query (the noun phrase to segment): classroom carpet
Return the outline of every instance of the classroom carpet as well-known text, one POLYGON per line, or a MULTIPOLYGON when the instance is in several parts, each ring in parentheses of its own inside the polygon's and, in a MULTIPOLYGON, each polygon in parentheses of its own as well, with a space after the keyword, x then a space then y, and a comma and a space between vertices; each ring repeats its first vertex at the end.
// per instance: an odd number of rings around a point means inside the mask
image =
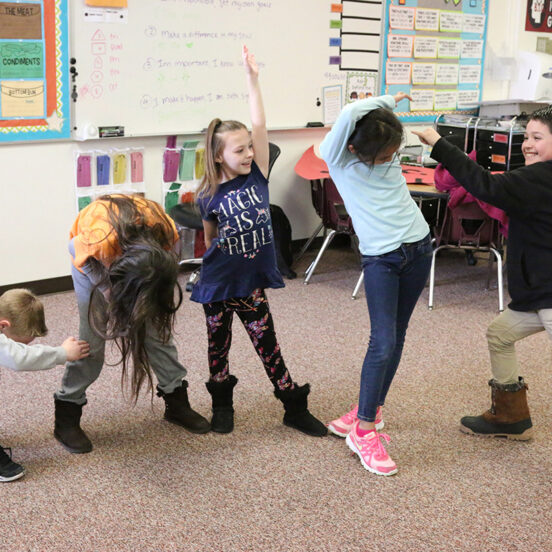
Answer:
MULTIPOLYGON (((368 473, 339 437, 310 438, 282 424, 283 410, 239 321, 235 319, 230 364, 239 381, 235 389, 235 431, 231 434, 194 435, 163 420, 163 400, 144 392, 134 406, 122 390, 116 351, 111 350, 100 378, 90 388, 81 423, 95 445, 91 454, 69 454, 53 437, 53 395, 63 374, 63 366, 46 372, 14 373, 2 368, 0 387, 0 444, 12 447, 15 460, 26 466, 26 476, 17 482, 0 484, 0 548, 9 552, 92 551, 191 551, 206 552, 279 551, 378 552, 457 551, 495 552, 552 551, 552 407, 551 346, 544 332, 518 343, 517 352, 526 381, 535 434, 531 442, 485 439, 465 435, 458 430, 460 416, 480 413, 490 405, 489 364, 485 331, 498 309, 496 288, 485 291, 486 261, 468 267, 464 255, 451 252, 438 258, 434 310, 428 312, 426 287, 412 317, 401 364, 384 409, 385 431, 392 439, 387 449, 398 465, 398 474, 388 478, 368 473)), ((327 250, 307 287, 299 279, 286 281, 286 288, 268 292, 283 356, 295 382, 311 384, 310 410, 326 422, 343 414, 357 398, 360 370, 369 337, 369 320, 363 291, 355 302, 350 297, 359 274, 358 260, 347 246, 327 250)), ((186 298, 177 315, 175 336, 181 358, 188 370, 191 404, 204 416, 210 415, 210 399, 204 384, 207 378, 205 323, 202 308, 186 298)), ((68 335, 77 333, 77 308, 73 291, 43 296, 50 333, 41 342, 58 345, 68 335)), ((297 264, 300 275, 315 254, 312 250, 297 264)))

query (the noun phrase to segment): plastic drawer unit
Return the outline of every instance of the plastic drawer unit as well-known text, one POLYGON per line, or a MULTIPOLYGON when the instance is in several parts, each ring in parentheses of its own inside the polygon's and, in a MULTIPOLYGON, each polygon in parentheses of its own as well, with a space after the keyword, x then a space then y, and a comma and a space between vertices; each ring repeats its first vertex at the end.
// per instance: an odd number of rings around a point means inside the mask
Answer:
POLYGON ((523 166, 525 162, 521 149, 524 137, 526 120, 515 117, 508 120, 486 119, 479 119, 476 125, 474 140, 474 147, 477 153, 477 162, 487 169, 494 171, 507 171, 523 166))

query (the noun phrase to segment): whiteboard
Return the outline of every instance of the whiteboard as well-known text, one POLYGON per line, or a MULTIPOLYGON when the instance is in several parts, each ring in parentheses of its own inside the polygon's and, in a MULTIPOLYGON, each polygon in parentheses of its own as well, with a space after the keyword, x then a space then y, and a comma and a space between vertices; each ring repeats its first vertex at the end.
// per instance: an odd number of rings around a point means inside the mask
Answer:
POLYGON ((125 136, 163 135, 194 133, 204 130, 212 118, 235 119, 248 123, 249 117, 244 73, 241 60, 241 46, 245 43, 255 55, 260 67, 260 80, 269 130, 305 127, 308 122, 324 122, 324 87, 342 86, 345 94, 346 71, 340 69, 335 49, 335 38, 340 36, 339 22, 342 14, 336 13, 336 2, 329 0, 131 0, 120 19, 112 17, 103 21, 84 14, 91 12, 82 0, 73 0, 71 19, 71 53, 77 73, 73 85, 78 97, 73 105, 73 132, 76 139, 97 138, 99 129, 106 127, 123 127, 125 136))

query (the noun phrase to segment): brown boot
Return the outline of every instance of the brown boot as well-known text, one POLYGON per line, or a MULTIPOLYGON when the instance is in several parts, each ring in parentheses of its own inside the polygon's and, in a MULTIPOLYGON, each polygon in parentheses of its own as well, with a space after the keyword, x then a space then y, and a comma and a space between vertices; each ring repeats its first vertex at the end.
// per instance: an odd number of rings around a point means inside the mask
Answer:
POLYGON ((518 383, 510 384, 501 384, 492 379, 488 382, 492 390, 492 404, 490 409, 479 416, 467 416, 462 418, 460 429, 466 433, 489 437, 501 437, 514 440, 528 440, 532 438, 532 423, 527 402, 527 386, 520 376, 518 383))

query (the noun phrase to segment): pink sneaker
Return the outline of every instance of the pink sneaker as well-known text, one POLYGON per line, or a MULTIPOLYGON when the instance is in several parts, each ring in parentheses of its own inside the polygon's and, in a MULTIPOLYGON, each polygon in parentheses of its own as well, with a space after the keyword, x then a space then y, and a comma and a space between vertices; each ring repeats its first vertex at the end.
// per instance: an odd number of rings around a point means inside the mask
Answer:
POLYGON ((380 405, 377 409, 376 413, 375 422, 375 428, 378 432, 379 431, 384 428, 385 422, 384 424, 383 417, 382 408, 380 405))
MULTIPOLYGON (((357 420, 358 405, 355 405, 351 410, 343 415, 339 418, 330 422, 328 426, 329 431, 338 436, 345 438, 351 430, 354 424, 357 420)), ((376 430, 380 430, 384 428, 384 423, 382 415, 382 408, 378 407, 376 414, 375 424, 376 430)))
POLYGON ((381 440, 382 438, 387 442, 391 441, 387 434, 380 434, 376 431, 369 431, 364 437, 360 437, 357 433, 358 425, 357 421, 346 438, 347 444, 352 451, 359 456, 362 464, 368 471, 380 475, 389 476, 397 473, 397 466, 388 454, 381 440))

